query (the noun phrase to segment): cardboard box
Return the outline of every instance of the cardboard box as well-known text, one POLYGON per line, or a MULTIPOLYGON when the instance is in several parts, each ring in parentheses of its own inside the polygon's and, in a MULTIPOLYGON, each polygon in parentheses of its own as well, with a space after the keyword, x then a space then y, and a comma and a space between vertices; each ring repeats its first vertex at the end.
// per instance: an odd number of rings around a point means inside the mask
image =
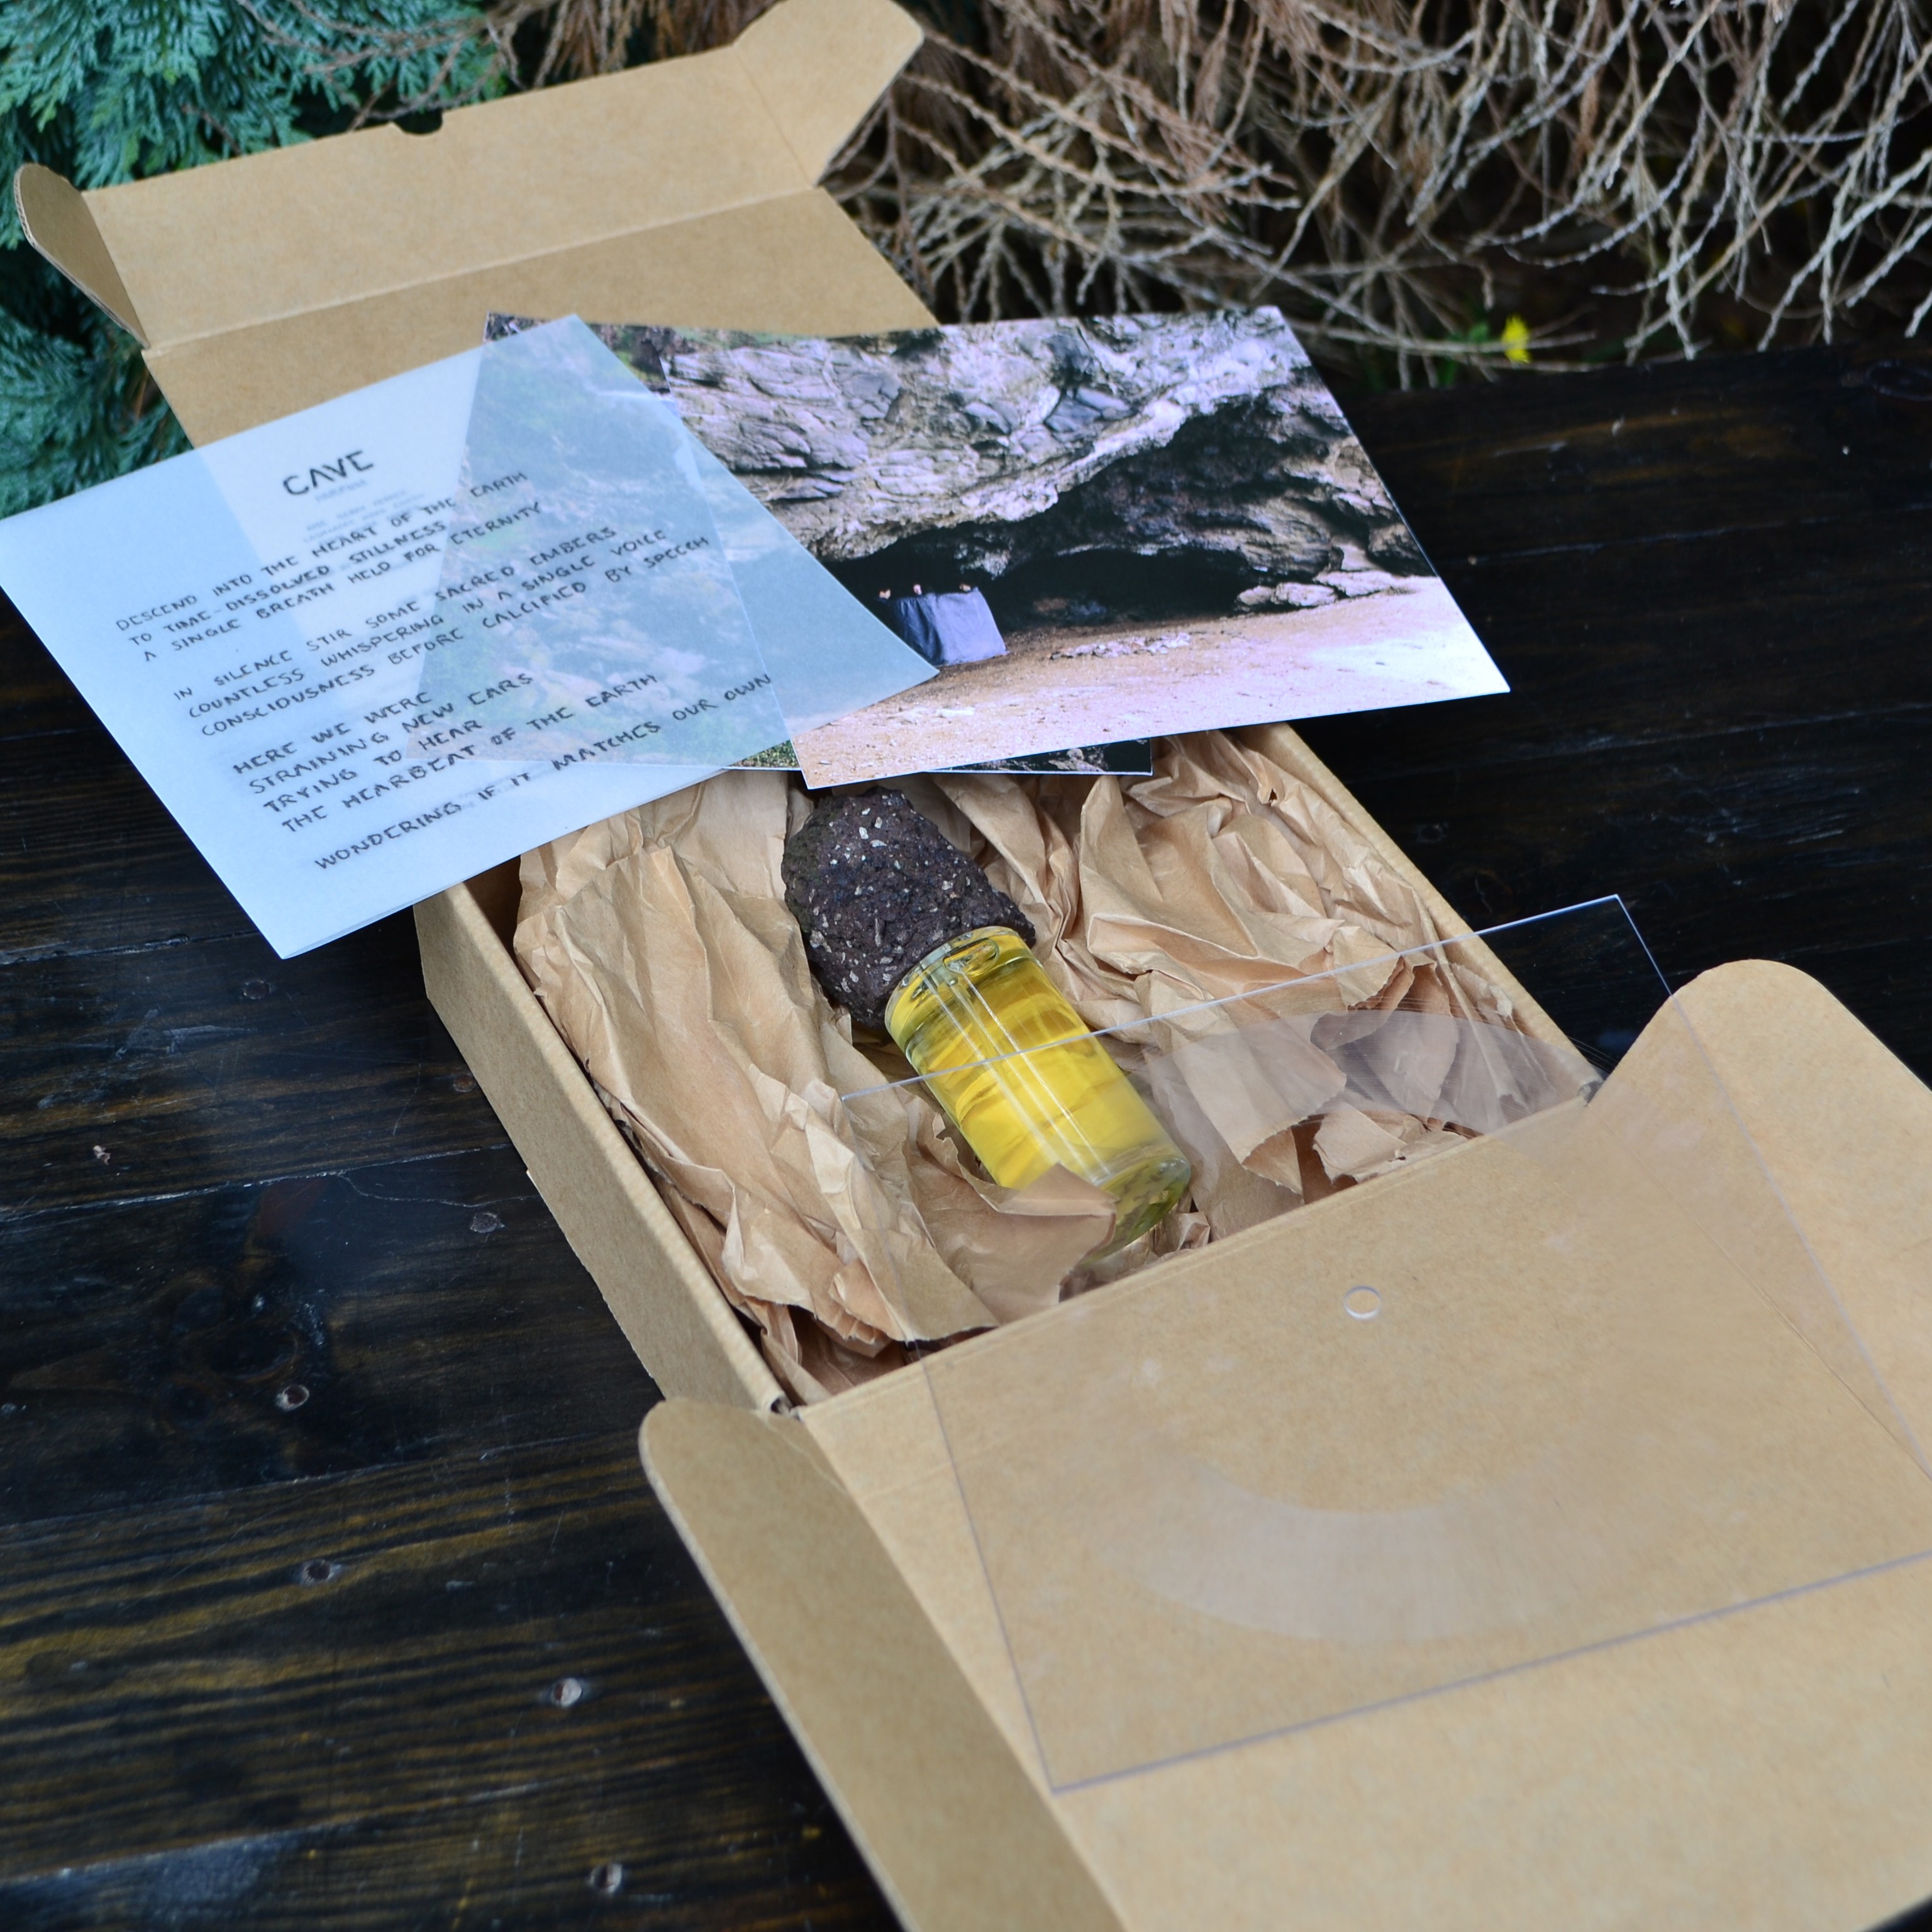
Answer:
MULTIPOLYGON (((926 1376, 910 1370, 796 1414, 524 982, 508 950, 518 880, 505 866, 418 908, 426 985, 568 1237, 668 1396, 643 1432, 650 1475, 901 1916, 918 1928, 1543 1928, 1555 1923, 1862 1926, 1932 1891, 1932 1564, 1901 1560, 1838 1583, 1151 1768, 1054 1790, 1046 1778, 926 1376)), ((428 138, 382 129, 86 196, 33 169, 16 190, 31 237, 145 342, 156 378, 198 440, 242 428, 474 344, 488 309, 826 334, 915 325, 930 318, 813 182, 918 37, 887 0, 785 0, 728 50, 454 113, 428 138)), ((1910 1423, 1932 1438, 1932 1192, 1919 1182, 1932 1096, 1816 986, 1788 969, 1750 964, 1708 976, 1684 996, 1700 1042, 1910 1423)), ((1313 1251, 1374 1241, 1424 1270, 1486 1254, 1498 1235, 1477 1161, 1457 1153, 1166 1263, 1126 1284, 1178 1306, 1213 1276, 1286 1280, 1313 1251), (1414 1182, 1433 1169, 1450 1176, 1453 1212, 1414 1212, 1414 1182)), ((1273 727, 1258 741, 1369 836, 1451 932, 1461 923, 1290 730, 1273 727)), ((1034 1350, 1057 1334, 1064 1308, 953 1351, 1034 1350)), ((1473 963, 1506 979, 1478 941, 1462 940, 1473 963)))

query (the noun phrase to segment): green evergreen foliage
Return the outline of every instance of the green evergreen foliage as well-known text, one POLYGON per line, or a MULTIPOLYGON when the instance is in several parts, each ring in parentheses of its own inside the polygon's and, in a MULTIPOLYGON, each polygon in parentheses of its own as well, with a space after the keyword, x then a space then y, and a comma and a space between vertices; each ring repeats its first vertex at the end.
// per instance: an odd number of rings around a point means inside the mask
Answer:
POLYGON ((180 430, 146 374, 136 344, 24 244, 10 188, 15 170, 28 160, 47 165, 83 188, 107 185, 333 132, 371 112, 386 117, 457 104, 499 90, 504 68, 482 8, 466 0, 350 0, 339 14, 295 0, 7 0, 0 8, 0 514, 50 500, 184 448, 180 430))

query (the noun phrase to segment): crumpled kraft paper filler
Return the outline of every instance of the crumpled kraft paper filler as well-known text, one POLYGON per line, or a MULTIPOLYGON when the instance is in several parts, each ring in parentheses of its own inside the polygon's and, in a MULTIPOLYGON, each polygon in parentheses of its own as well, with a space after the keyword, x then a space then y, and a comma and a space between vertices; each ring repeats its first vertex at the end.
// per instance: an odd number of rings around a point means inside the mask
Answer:
MULTIPOLYGON (((1234 1159, 1216 1135, 1196 1132, 1184 1082, 1162 1090, 1166 1122, 1196 1161, 1192 1195, 1148 1237, 1099 1265, 1081 1265, 1112 1227, 1107 1198, 1058 1169, 1018 1193, 992 1184, 919 1086, 880 1087, 910 1072, 889 1041, 860 1045, 813 980, 778 874, 783 842, 813 801, 787 773, 734 770, 526 854, 514 951, 524 972, 730 1303, 754 1323, 775 1371, 800 1400, 818 1400, 904 1362, 910 1348, 1019 1318, 1077 1292, 1452 1144, 1458 1136, 1426 1117, 1338 1111, 1274 1127, 1234 1159)), ((1512 1024, 1509 996, 1460 962, 1391 958, 1444 937, 1412 888, 1311 789, 1258 751, 1217 732, 1160 741, 1152 776, 1135 779, 952 775, 892 781, 1028 914, 1047 971, 1093 1027, 1117 1027, 1264 988, 1269 1012, 1422 1010, 1512 1024)), ((1183 1034, 1217 1024, 1214 1015, 1182 1014, 1172 1023, 1183 1034)))

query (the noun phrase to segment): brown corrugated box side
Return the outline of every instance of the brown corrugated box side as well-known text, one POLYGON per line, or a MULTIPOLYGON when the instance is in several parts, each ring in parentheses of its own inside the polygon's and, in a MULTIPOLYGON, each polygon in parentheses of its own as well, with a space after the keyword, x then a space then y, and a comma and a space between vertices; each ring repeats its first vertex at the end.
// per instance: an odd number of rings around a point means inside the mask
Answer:
MULTIPOLYGON (((923 1932, 985 1928, 1611 1924, 1863 1925, 1932 1888, 1932 1573, 1916 1564, 1458 1690, 1057 1796, 1045 1785, 925 1377, 908 1371, 796 1416, 523 980, 508 950, 518 885, 506 866, 417 908, 428 992, 635 1349, 670 1397, 646 1425, 650 1475, 899 1913, 923 1932)), ((235 430, 475 344, 488 310, 823 334, 920 325, 928 314, 814 182, 826 161, 918 42, 918 29, 887 0, 784 0, 725 50, 454 112, 428 137, 380 129, 86 195, 38 169, 16 188, 31 238, 145 343, 156 378, 197 441, 235 430)), ((1932 1195, 1900 1156, 1932 1136, 1932 1096, 1802 975, 1750 966, 1699 982, 1685 1005, 1790 1203, 1914 1424, 1932 1426, 1932 1195)), ((1136 1278, 1178 1295, 1200 1267, 1284 1269, 1301 1245, 1372 1216, 1426 1266, 1454 1229, 1403 1212, 1405 1189, 1378 1182, 1136 1278)), ((1462 923, 1291 730, 1271 727, 1256 740, 1371 838, 1450 932, 1462 923)), ((1461 940, 1472 964, 1508 980, 1480 941, 1461 940)))

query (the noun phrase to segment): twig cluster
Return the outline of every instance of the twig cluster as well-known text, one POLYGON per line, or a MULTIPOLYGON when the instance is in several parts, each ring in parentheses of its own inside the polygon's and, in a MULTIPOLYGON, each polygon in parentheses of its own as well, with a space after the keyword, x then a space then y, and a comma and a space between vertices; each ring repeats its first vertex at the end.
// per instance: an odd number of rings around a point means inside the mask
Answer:
POLYGON ((981 47, 934 36, 842 163, 837 185, 854 213, 936 308, 956 316, 1278 301, 1334 351, 1393 358, 1405 382, 1448 360, 1495 361, 1509 350, 1490 319, 1517 307, 1536 316, 1539 360, 1666 354, 1825 338, 1856 327, 1918 328, 1932 306, 1932 147, 1927 140, 1932 22, 1915 0, 995 0, 981 47))
MULTIPOLYGON (((1932 0, 980 0, 951 34, 936 31, 832 170, 832 188, 938 313, 952 319, 1277 302, 1334 355, 1387 361, 1405 383, 1462 363, 1523 359, 1522 329, 1496 326, 1507 311, 1529 314, 1534 357, 1545 364, 1816 340, 1874 326, 1915 332, 1932 310, 1932 0)), ((507 0, 482 25, 504 67, 525 86, 616 69, 640 55, 690 52, 732 38, 767 0, 507 0)))

